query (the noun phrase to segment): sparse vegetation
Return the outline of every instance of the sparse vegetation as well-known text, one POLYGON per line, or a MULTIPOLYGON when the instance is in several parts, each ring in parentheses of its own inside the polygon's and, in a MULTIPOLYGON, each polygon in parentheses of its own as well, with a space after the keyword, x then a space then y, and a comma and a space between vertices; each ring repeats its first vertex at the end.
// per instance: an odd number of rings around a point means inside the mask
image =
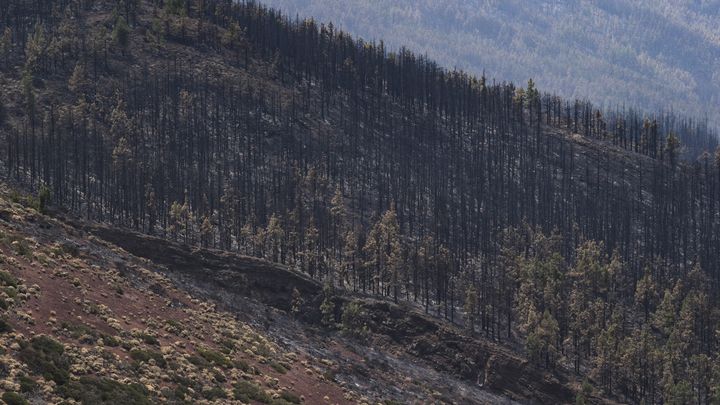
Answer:
POLYGON ((333 288, 330 282, 326 281, 323 288, 323 300, 320 306, 320 310, 322 315, 322 324, 327 327, 335 327, 335 293, 333 288))
POLYGON ((360 303, 352 301, 344 305, 341 320, 341 325, 342 331, 352 336, 360 338, 368 337, 369 332, 367 326, 364 322, 364 312, 360 303))
MULTIPOLYGON (((518 391, 547 389, 550 380, 560 382, 549 396, 563 403, 607 395, 620 402, 703 403, 720 390, 718 355, 720 255, 719 157, 683 160, 683 149, 704 144, 715 135, 711 127, 672 114, 644 115, 631 108, 612 111, 539 91, 532 79, 522 84, 500 83, 442 67, 423 56, 353 39, 331 26, 284 17, 252 1, 182 0, 154 4, 138 0, 94 0, 89 8, 66 0, 0 7, 3 32, 0 89, 7 112, 0 138, 0 175, 29 194, 12 192, 0 183, 0 309, 12 308, 0 318, 3 390, 19 391, 35 378, 42 388, 21 393, 31 402, 64 393, 69 403, 102 401, 199 402, 232 396, 245 400, 287 405, 298 398, 280 395, 295 379, 352 395, 346 372, 445 399, 429 381, 407 382, 392 366, 413 356, 424 358, 423 366, 447 373, 447 381, 483 379, 478 370, 521 369, 523 374, 493 381, 528 383, 518 391), (322 352, 330 359, 314 359, 312 332, 329 339, 322 352), (346 349, 367 361, 339 364, 346 349), (586 377, 599 387, 577 393, 577 382, 586 377), (510 349, 495 353, 496 344, 475 344, 474 339, 489 339, 510 349), (244 323, 223 310, 243 310, 244 323), (387 344, 399 362, 382 358, 387 344), (369 343, 378 344, 377 353, 363 352, 369 343), (466 336, 459 335, 452 324, 466 326, 466 336), (494 355, 505 357, 492 367, 494 355), (229 298, 220 303, 205 297, 229 298)), ((389 391, 367 398, 379 402, 389 391)))
POLYGON ((114 336, 108 335, 103 335, 102 337, 104 345, 111 347, 116 347, 120 345, 121 343, 120 339, 114 336))
POLYGON ((257 401, 261 403, 268 404, 271 402, 272 398, 264 391, 257 385, 252 382, 248 381, 241 381, 234 385, 234 393, 235 399, 242 401, 247 403, 251 401, 257 401))
POLYGON ((28 365, 31 370, 43 376, 45 379, 54 381, 57 385, 63 385, 69 381, 69 368, 70 364, 64 353, 64 348, 62 344, 47 336, 38 336, 27 342, 20 342, 21 349, 19 354, 19 358, 28 365))
POLYGON ((130 352, 130 357, 137 362, 142 363, 149 363, 152 359, 155 363, 155 364, 162 368, 166 368, 167 362, 161 353, 153 350, 133 349, 130 352))
POLYGON ((300 397, 289 391, 283 391, 280 397, 284 400, 290 403, 295 404, 299 404, 302 402, 300 397))
POLYGON ((123 384, 109 379, 90 377, 82 377, 78 382, 72 381, 61 389, 61 393, 67 398, 71 398, 85 405, 117 404, 148 405, 154 404, 148 397, 148 393, 146 389, 139 384, 123 384))
POLYGON ((284 374, 288 372, 289 368, 284 365, 280 363, 275 361, 271 361, 269 364, 272 369, 281 374, 284 374))
POLYGON ((212 364, 220 367, 227 368, 232 368, 233 364, 228 358, 221 353, 208 349, 198 349, 198 353, 203 359, 212 364))
POLYGON ((3 286, 16 287, 18 286, 19 282, 16 278, 6 271, 0 270, 0 282, 3 286))
POLYGON ((158 340, 155 336, 148 334, 143 333, 138 336, 144 343, 145 343, 149 345, 159 346, 160 344, 158 340))
POLYGON ((119 16, 116 21, 114 29, 112 33, 113 40, 120 46, 123 51, 127 49, 129 42, 130 33, 130 29, 127 24, 124 18, 119 16))
POLYGON ((220 387, 215 386, 208 390, 203 391, 202 394, 205 399, 210 400, 226 399, 228 397, 227 396, 224 390, 220 387))
POLYGON ((60 326, 64 330, 68 332, 70 336, 75 339, 79 339, 84 336, 89 336, 94 339, 98 339, 98 332, 94 329, 88 326, 83 324, 79 324, 64 322, 62 322, 60 326))
POLYGON ((23 396, 17 393, 13 392, 4 392, 1 398, 8 405, 28 405, 29 403, 23 396))
POLYGON ((26 375, 22 375, 18 377, 20 385, 20 391, 23 393, 31 393, 36 391, 40 387, 36 380, 26 375))
POLYGON ((11 325, 10 325, 6 319, 0 318, 0 333, 8 333, 12 331, 13 330, 11 325))

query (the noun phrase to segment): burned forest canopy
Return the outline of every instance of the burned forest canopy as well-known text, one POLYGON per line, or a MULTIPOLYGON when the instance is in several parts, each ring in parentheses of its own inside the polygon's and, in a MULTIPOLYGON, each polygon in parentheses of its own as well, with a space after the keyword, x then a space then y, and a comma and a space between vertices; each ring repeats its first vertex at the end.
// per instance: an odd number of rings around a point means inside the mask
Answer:
MULTIPOLYGON (((315 21, 289 18, 253 2, 205 1, 13 1, 0 4, 0 65, 3 90, 0 108, 1 172, 4 178, 36 191, 40 210, 49 202, 81 216, 191 244, 251 254, 296 267, 333 286, 416 302, 429 311, 472 326, 497 339, 512 339, 516 327, 527 340, 526 346, 547 368, 564 355, 574 359, 578 373, 582 362, 599 357, 601 325, 620 322, 616 334, 602 342, 651 339, 659 348, 672 337, 671 325, 649 330, 655 311, 676 311, 692 296, 687 312, 716 316, 720 277, 720 161, 716 135, 705 123, 669 114, 644 116, 632 110, 602 110, 587 102, 542 93, 532 84, 498 83, 445 68, 406 49, 391 53, 382 43, 367 43, 315 21), (578 314, 597 313, 595 305, 605 305, 594 325, 578 314)), ((661 375, 646 375, 652 368, 618 370, 604 363, 594 378, 611 392, 637 399, 674 395, 658 389, 661 375)), ((692 328, 699 342, 689 355, 715 357, 717 318, 692 328)), ((689 366, 672 359, 673 385, 690 381, 689 366)))

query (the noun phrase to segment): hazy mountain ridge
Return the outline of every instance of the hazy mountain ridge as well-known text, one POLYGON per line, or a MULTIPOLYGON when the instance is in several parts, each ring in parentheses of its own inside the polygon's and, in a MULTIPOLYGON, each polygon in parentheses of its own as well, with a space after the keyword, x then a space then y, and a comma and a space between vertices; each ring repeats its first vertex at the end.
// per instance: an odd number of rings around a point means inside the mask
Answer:
MULTIPOLYGON (((323 365, 329 357, 336 367, 321 369, 321 377, 369 392, 368 399, 392 398, 407 403, 498 403, 500 397, 545 403, 601 401, 703 403, 720 398, 720 270, 720 160, 707 155, 693 163, 680 160, 682 146, 672 127, 634 113, 607 116, 593 106, 540 93, 531 82, 526 89, 451 72, 411 52, 391 53, 310 21, 290 21, 265 7, 222 0, 92 2, 68 0, 0 7, 3 60, 0 85, 8 96, 0 100, 0 159, 2 180, 23 185, 33 196, 8 198, 26 203, 0 214, 0 220, 16 226, 1 248, 23 265, 7 261, 11 277, 34 278, 31 249, 37 249, 32 223, 44 229, 48 205, 107 225, 71 225, 88 242, 99 238, 153 264, 144 273, 161 272, 199 296, 215 298, 261 329, 282 332, 269 337, 281 347, 298 342, 323 365), (346 350, 322 338, 348 336, 346 350), (263 284, 281 288, 269 296, 259 293, 263 284), (306 336, 297 324, 310 321, 306 336), (11 210, 28 211, 16 220, 11 210), (239 258, 238 253, 267 260, 239 258)), ((232 382, 220 382, 206 392, 245 401, 232 382)), ((108 263, 71 281, 80 286, 118 266, 108 263)), ((314 405, 323 393, 298 391, 315 382, 304 380, 290 390, 314 405)), ((330 399, 367 401, 329 382, 330 399)), ((6 313, 10 327, 19 328, 28 318, 14 309, 6 313)), ((104 305, 123 309, 122 299, 116 298, 104 305)), ((143 376, 128 369, 126 382, 143 376)), ((266 383, 250 377, 269 396, 266 383)), ((200 404, 201 387, 190 400, 200 404)))
POLYGON ((444 64, 479 73, 485 70, 490 78, 520 82, 532 77, 543 88, 566 97, 587 98, 596 103, 611 106, 633 105, 652 111, 668 108, 697 117, 707 116, 718 123, 720 68, 720 30, 715 22, 720 18, 720 2, 631 1, 619 0, 597 2, 533 0, 529 1, 481 1, 477 0, 421 1, 400 0, 391 2, 334 0, 268 0, 268 4, 283 9, 291 15, 312 16, 322 21, 330 21, 344 29, 370 40, 384 40, 392 48, 405 46, 428 55, 444 64))

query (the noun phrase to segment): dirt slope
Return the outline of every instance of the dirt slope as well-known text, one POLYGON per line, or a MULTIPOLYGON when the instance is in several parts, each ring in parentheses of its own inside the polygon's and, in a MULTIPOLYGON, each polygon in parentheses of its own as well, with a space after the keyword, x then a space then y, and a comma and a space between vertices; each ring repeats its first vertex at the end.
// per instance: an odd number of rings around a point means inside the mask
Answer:
MULTIPOLYGON (((0 201, 0 277, 3 313, 0 337, 0 391, 18 394, 32 403, 116 403, 248 403, 324 403, 341 404, 370 402, 358 393, 325 378, 323 374, 327 368, 322 359, 304 356, 280 346, 255 326, 239 320, 235 314, 217 309, 217 303, 189 294, 158 271, 160 266, 132 255, 79 229, 68 226, 12 200, 4 189, 0 201)), ((14 394, 3 394, 7 403, 14 394)))
POLYGON ((45 216, 32 207, 33 201, 2 187, 0 194, 0 271, 4 306, 1 339, 3 350, 0 360, 0 389, 34 403, 101 403, 108 400, 123 403, 303 403, 307 404, 386 403, 570 403, 574 397, 572 382, 542 372, 508 350, 485 340, 469 338, 453 327, 409 307, 341 293, 335 299, 338 324, 344 304, 355 301, 361 310, 357 320, 365 327, 362 335, 319 326, 322 289, 318 283, 286 267, 225 252, 193 249, 160 239, 86 222, 56 212, 45 216), (297 288, 305 298, 300 316, 289 314, 292 289, 297 288))

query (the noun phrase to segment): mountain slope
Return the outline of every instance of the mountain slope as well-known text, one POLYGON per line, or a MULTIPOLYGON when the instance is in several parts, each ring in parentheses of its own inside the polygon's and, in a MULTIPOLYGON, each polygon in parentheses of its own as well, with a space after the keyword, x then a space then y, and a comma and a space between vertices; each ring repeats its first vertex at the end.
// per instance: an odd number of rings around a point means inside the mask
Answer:
POLYGON ((162 266, 133 256, 111 244, 12 201, 4 185, 0 198, 0 267, 4 307, 2 321, 2 389, 6 392, 17 392, 34 403, 60 403, 62 399, 72 398, 84 404, 109 403, 110 399, 124 403, 213 403, 248 402, 247 396, 263 403, 287 404, 302 399, 308 403, 362 403, 360 395, 321 377, 328 366, 321 361, 278 346, 260 326, 240 321, 231 313, 218 309, 218 303, 191 294, 179 288, 159 271, 162 266))
POLYGON ((3 298, 7 305, 2 317, 3 368, 2 390, 18 393, 27 400, 54 403, 70 397, 84 404, 99 404, 101 395, 126 403, 244 403, 247 395, 260 403, 287 404, 301 399, 303 403, 373 403, 386 399, 406 403, 426 403, 433 396, 436 403, 514 403, 511 399, 542 403, 572 400, 571 382, 561 382, 504 349, 487 341, 467 339, 454 328, 420 314, 412 308, 350 295, 336 296, 338 310, 344 301, 360 303, 368 332, 361 338, 318 330, 320 285, 286 268, 263 261, 222 252, 193 249, 154 238, 87 222, 58 213, 48 217, 22 204, 28 200, 3 186, 0 192, 0 243, 3 298), (306 300, 301 323, 289 314, 293 288, 302 291, 306 300), (57 346, 57 355, 46 352, 57 346), (48 356, 45 362, 33 356, 48 356))
POLYGON ((589 103, 571 101, 540 92, 532 82, 522 87, 445 69, 433 61, 408 51, 394 53, 309 20, 292 20, 252 2, 204 1, 67 1, 18 3, 0 9, 3 43, 0 175, 32 195, 28 202, 39 212, 54 212, 64 223, 153 262, 153 267, 193 294, 223 303, 247 322, 281 331, 271 336, 276 343, 343 365, 333 372, 343 384, 372 393, 368 400, 496 402, 503 396, 517 401, 568 402, 574 399, 632 402, 703 402, 720 393, 718 292, 720 284, 720 160, 705 152, 699 160, 683 161, 683 139, 712 134, 701 126, 666 115, 651 119, 630 110, 606 114, 589 103), (328 335, 342 346, 316 339, 328 335), (353 353, 367 355, 363 367, 353 353))
POLYGON ((455 66, 479 74, 484 70, 490 77, 521 82, 533 77, 543 88, 569 98, 588 98, 598 104, 636 106, 650 112, 668 108, 697 117, 709 116, 716 125, 719 121, 717 108, 720 104, 717 85, 720 81, 720 34, 715 23, 720 17, 720 5, 714 2, 640 1, 459 1, 402 1, 268 0, 267 4, 280 8, 291 16, 314 17, 369 40, 384 41, 392 49, 406 46, 450 66, 455 66))

